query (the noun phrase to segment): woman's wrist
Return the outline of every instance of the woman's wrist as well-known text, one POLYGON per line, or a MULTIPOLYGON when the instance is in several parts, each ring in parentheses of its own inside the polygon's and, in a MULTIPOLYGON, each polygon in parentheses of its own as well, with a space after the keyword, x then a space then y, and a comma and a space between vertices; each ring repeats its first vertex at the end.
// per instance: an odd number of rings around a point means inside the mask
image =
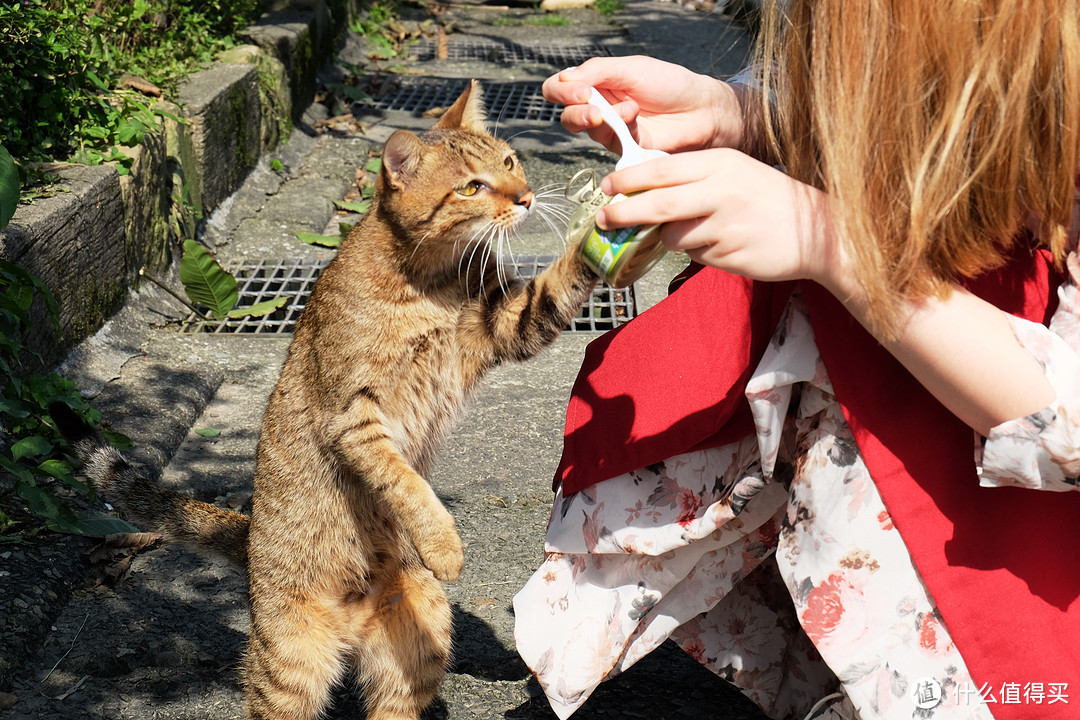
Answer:
POLYGON ((703 143, 702 148, 716 148, 725 147, 737 149, 746 152, 749 148, 758 144, 756 140, 749 136, 747 125, 747 103, 753 103, 753 89, 745 85, 728 83, 717 79, 709 78, 711 85, 707 89, 712 97, 711 104, 713 119, 709 125, 712 129, 711 136, 703 143))

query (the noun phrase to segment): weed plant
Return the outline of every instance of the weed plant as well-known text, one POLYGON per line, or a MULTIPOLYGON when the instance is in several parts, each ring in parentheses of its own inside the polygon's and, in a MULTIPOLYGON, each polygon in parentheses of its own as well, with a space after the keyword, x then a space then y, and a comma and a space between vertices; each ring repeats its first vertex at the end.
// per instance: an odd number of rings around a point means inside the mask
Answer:
POLYGON ((116 145, 136 145, 155 120, 146 98, 120 86, 125 74, 136 76, 168 92, 183 75, 210 61, 217 52, 234 45, 233 34, 249 22, 258 9, 259 0, 137 0, 121 3, 92 0, 23 0, 0 3, 0 142, 22 166, 27 161, 70 160, 89 164, 121 159, 116 145))
MULTIPOLYGON (((0 4, 0 232, 10 221, 21 194, 26 201, 38 174, 27 166, 30 161, 69 161, 91 165, 116 160, 121 174, 129 161, 116 147, 138 145, 157 122, 151 98, 123 86, 126 78, 145 89, 149 85, 168 96, 182 76, 210 62, 216 53, 234 45, 233 34, 248 23, 258 9, 259 0, 136 0, 120 3, 97 0, 19 0, 0 4)), ((0 480, 0 543, 26 540, 43 529, 92 535, 134 530, 129 524, 91 511, 78 513, 68 503, 93 494, 91 489, 75 477, 46 409, 49 402, 62 401, 94 425, 101 419, 70 381, 57 374, 25 373, 20 357, 31 350, 21 342, 36 297, 47 305, 54 326, 58 328, 56 303, 48 289, 35 277, 5 259, 0 259, 0 480)), ((131 443, 121 436, 108 436, 114 444, 131 443)))

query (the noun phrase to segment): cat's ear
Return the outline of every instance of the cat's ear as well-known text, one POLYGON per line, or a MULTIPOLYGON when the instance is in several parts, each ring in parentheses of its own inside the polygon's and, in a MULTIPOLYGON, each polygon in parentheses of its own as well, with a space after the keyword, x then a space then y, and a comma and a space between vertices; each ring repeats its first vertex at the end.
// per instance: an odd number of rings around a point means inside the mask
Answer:
POLYGON ((420 160, 424 150, 424 144, 416 135, 407 130, 397 130, 387 141, 383 149, 381 173, 386 183, 396 189, 400 189, 415 176, 420 166, 420 160))
POLYGON ((482 134, 487 134, 487 129, 485 124, 486 114, 482 90, 478 81, 470 80, 464 91, 450 108, 445 112, 434 126, 434 128, 451 129, 462 129, 482 134))

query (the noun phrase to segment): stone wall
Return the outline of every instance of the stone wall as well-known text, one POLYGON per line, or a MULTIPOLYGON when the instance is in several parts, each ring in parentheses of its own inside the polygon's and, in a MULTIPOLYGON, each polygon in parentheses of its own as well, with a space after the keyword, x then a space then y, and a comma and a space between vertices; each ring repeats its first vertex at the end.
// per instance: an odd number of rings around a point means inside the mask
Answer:
POLYGON ((60 334, 55 331, 42 303, 35 302, 25 343, 41 360, 24 357, 27 372, 59 363, 74 345, 97 330, 122 304, 129 288, 137 285, 141 267, 160 272, 175 258, 178 239, 174 228, 200 215, 207 216, 241 184, 263 153, 276 149, 314 97, 317 66, 329 59, 355 2, 335 4, 336 16, 322 0, 294 0, 263 15, 243 36, 252 44, 224 53, 214 65, 189 77, 179 88, 176 105, 158 104, 179 120, 164 118, 158 132, 148 135, 144 144, 129 151, 133 158, 130 174, 120 175, 114 166, 60 165, 58 193, 18 208, 6 231, 0 234, 0 255, 39 277, 50 288, 59 306, 60 334))

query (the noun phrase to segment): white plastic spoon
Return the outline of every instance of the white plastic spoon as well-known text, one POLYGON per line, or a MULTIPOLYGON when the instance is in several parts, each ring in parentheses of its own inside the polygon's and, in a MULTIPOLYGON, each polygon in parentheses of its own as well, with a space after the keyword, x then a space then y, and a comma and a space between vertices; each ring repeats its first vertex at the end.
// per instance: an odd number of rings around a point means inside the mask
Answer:
POLYGON ((611 105, 597 89, 593 88, 588 102, 599 109, 605 122, 616 134, 620 142, 622 153, 616 165, 616 171, 652 159, 667 156, 666 152, 654 149, 644 149, 634 140, 628 128, 611 105))

